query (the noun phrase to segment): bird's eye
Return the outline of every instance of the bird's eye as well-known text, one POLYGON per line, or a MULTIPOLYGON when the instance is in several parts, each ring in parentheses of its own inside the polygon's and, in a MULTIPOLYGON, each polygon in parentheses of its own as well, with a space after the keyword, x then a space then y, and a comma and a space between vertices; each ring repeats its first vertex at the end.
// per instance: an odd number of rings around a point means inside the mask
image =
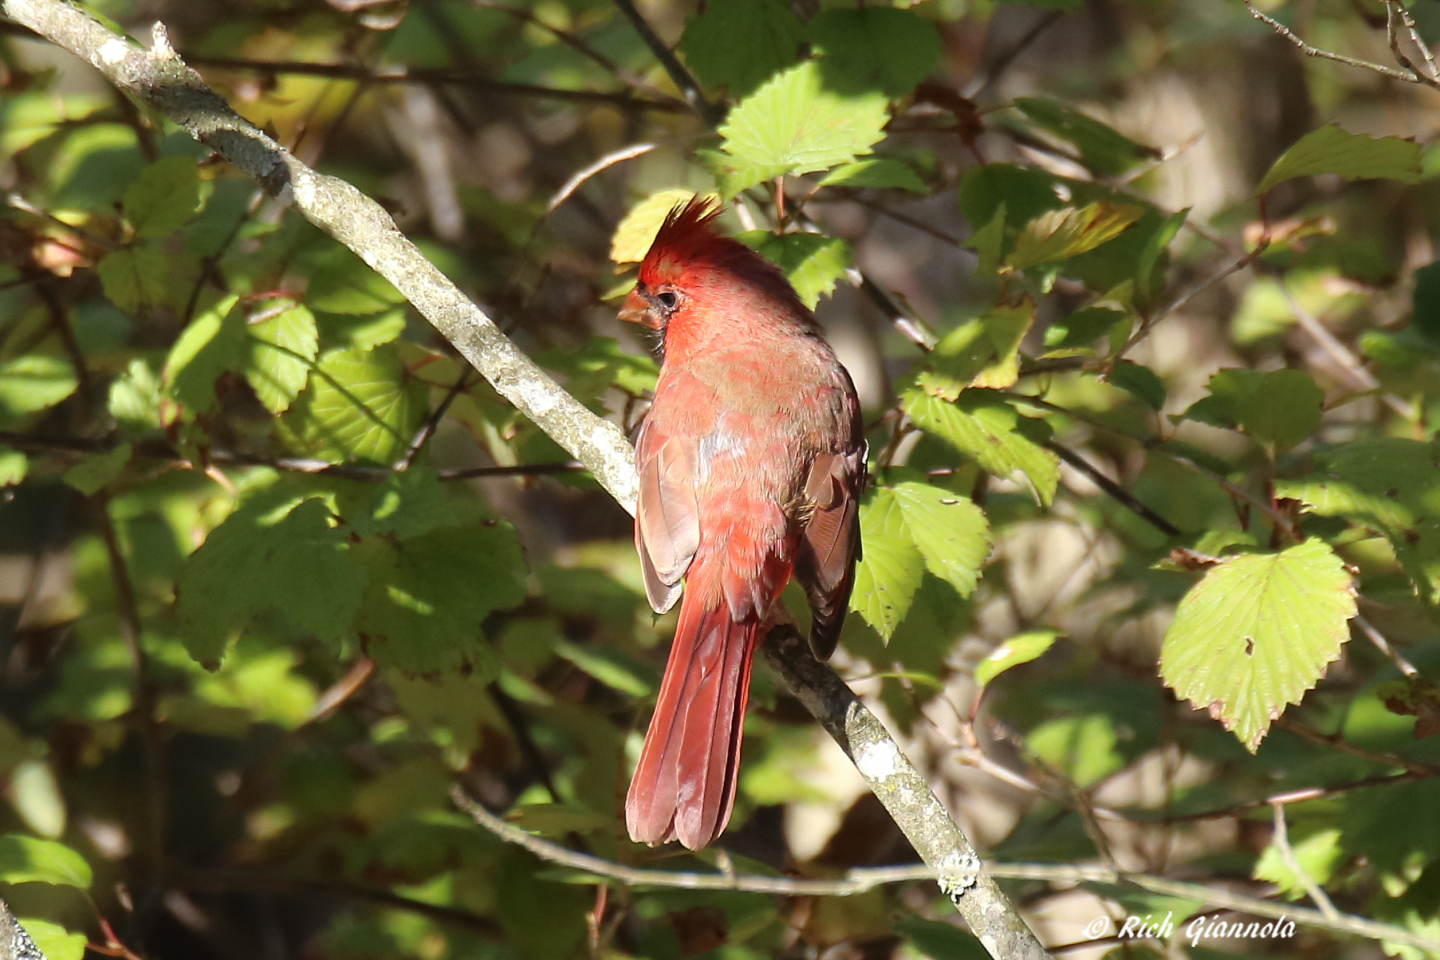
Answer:
POLYGON ((679 299, 678 294, 671 290, 663 290, 658 292, 654 296, 655 302, 666 312, 672 311, 677 307, 679 299))

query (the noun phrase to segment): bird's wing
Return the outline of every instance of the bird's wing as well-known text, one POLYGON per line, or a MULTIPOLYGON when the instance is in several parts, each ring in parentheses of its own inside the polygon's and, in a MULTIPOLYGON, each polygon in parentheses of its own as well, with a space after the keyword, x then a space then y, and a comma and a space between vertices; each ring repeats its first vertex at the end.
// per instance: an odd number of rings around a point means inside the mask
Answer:
POLYGON ((802 534, 796 551, 795 576, 806 592, 812 612, 810 643, 815 655, 822 660, 832 655, 838 640, 853 585, 855 562, 861 557, 858 506, 866 476, 866 449, 862 440, 858 446, 817 456, 812 463, 805 487, 805 499, 813 505, 813 512, 802 534))
POLYGON ((635 525, 635 540, 640 557, 647 596, 653 609, 660 614, 668 611, 680 597, 682 580, 699 545, 700 534, 694 477, 695 455, 694 445, 688 438, 668 435, 663 423, 653 415, 645 420, 638 437, 636 458, 640 484, 635 525))

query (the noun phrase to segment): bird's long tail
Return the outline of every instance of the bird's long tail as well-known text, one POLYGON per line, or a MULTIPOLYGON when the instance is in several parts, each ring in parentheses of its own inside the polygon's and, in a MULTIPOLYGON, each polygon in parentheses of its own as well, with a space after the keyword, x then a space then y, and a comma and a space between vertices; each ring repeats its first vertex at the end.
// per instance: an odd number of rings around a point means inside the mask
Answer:
POLYGON ((734 802, 744 713, 747 701, 753 650, 761 624, 758 618, 734 623, 723 599, 715 609, 704 609, 693 583, 686 592, 656 707, 626 799, 626 821, 633 840, 653 844, 677 839, 687 848, 698 849, 712 842, 728 823, 734 802))

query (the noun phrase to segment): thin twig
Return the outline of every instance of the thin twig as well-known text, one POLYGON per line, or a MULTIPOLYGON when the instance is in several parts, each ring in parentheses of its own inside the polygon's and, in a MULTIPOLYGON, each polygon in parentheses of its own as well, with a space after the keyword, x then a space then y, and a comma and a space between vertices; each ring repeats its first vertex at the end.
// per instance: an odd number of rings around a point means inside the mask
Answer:
MULTIPOLYGON (((972 100, 980 96, 1002 77, 1005 72, 1020 54, 1061 18, 1062 12, 1057 10, 1048 12, 1043 16, 1014 44, 995 59, 980 76, 972 80, 962 92, 965 97, 972 100)), ((991 30, 997 21, 992 18, 991 30)))
POLYGON ((1399 669, 1403 675, 1409 679, 1417 679, 1421 676, 1417 668, 1395 649, 1390 644, 1381 632, 1376 628, 1362 615, 1358 615, 1351 620, 1377 649, 1399 669))
POLYGON ((658 36, 639 12, 631 0, 613 0, 615 5, 647 46, 685 99, 702 117, 709 126, 718 126, 723 119, 726 111, 723 105, 712 104, 705 98, 698 82, 664 42, 658 36))
POLYGON ((1168 537, 1179 537, 1183 532, 1112 480, 1074 451, 1054 441, 1049 441, 1044 445, 1072 467, 1084 474, 1107 494, 1136 515, 1153 526, 1168 537))
POLYGON ((654 143, 638 143, 609 153, 577 172, 560 187, 546 205, 545 215, 552 213, 582 185, 593 176, 618 163, 641 156, 655 149, 659 145, 654 143))
POLYGON ((1412 72, 1403 71, 1370 62, 1349 57, 1317 48, 1307 43, 1287 27, 1256 8, 1250 0, 1244 0, 1246 7, 1254 18, 1260 20, 1270 26, 1276 33, 1296 46, 1304 55, 1328 60, 1371 71, 1390 78, 1412 83, 1423 83, 1424 79, 1412 72))
POLYGON ((1332 921, 1339 917, 1339 913, 1325 892, 1308 874, 1298 862, 1290 845, 1283 804, 1277 803, 1272 805, 1274 831, 1271 841, 1279 852, 1284 863, 1325 917, 1332 921))
POLYGON ((1408 771, 1430 777, 1440 776, 1440 768, 1393 754, 1383 753, 1369 750, 1346 741, 1337 734, 1327 735, 1306 725, 1282 716, 1275 721, 1275 725, 1311 742, 1330 747, 1361 759, 1388 767, 1401 767, 1408 771))
POLYGON ((628 91, 611 92, 560 88, 498 80, 469 71, 449 69, 400 66, 381 66, 373 68, 341 63, 310 63, 295 61, 272 61, 242 58, 183 54, 182 58, 190 65, 215 69, 242 70, 271 75, 304 75, 353 80, 370 84, 394 84, 419 83, 474 87, 498 93, 526 97, 613 105, 621 108, 677 112, 685 110, 685 106, 675 101, 653 100, 635 97, 628 91))
POLYGON ((1393 55, 1398 63, 1413 74, 1416 82, 1439 89, 1440 83, 1433 75, 1434 64, 1428 49, 1418 36, 1407 11, 1404 16, 1411 37, 1424 52, 1431 68, 1432 75, 1423 74, 1402 50, 1400 44, 1399 32, 1396 28, 1397 14, 1397 7, 1404 10, 1396 0, 1385 0, 1386 16, 1386 30, 1388 43, 1393 55))
MULTIPOLYGON (((854 896, 887 884, 934 880, 934 871, 924 864, 847 870, 843 879, 830 880, 723 873, 703 873, 638 868, 575 852, 506 822, 454 787, 450 793, 455 803, 485 829, 547 861, 576 869, 586 876, 571 878, 577 882, 593 882, 602 877, 632 886, 698 890, 732 890, 786 896, 854 896)), ((1440 943, 1398 927, 1338 912, 1332 917, 1321 912, 1197 884, 1097 866, 985 862, 984 873, 997 878, 1068 884, 1128 884, 1156 893, 1261 917, 1293 920, 1299 925, 1351 933, 1370 939, 1405 943, 1426 949, 1440 949, 1440 943)))
POLYGON ((1177 294, 1169 303, 1143 320, 1140 326, 1110 360, 1112 365, 1122 359, 1131 349, 1148 336, 1159 323, 1180 310, 1196 297, 1222 282, 1230 276, 1250 266, 1269 246, 1268 230, 1252 250, 1177 294))

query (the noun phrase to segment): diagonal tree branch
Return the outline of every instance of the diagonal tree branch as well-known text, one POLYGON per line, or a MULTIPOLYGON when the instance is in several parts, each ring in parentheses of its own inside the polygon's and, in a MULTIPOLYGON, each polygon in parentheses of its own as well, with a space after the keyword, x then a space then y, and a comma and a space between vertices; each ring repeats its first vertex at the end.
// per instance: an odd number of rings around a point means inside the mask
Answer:
MULTIPOLYGON (((115 85, 173 121, 262 185, 270 195, 292 203, 303 216, 346 246, 391 283, 505 397, 585 466, 624 508, 633 513, 636 493, 632 448, 617 426, 592 414, 529 359, 401 234, 386 211, 347 182, 317 173, 232 110, 174 53, 162 24, 154 26, 155 47, 148 52, 117 36, 79 7, 57 0, 2 0, 5 14, 90 63, 115 85)), ((991 955, 1006 960, 1035 960, 1048 954, 993 880, 981 874, 973 848, 882 725, 859 702, 832 669, 815 661, 794 631, 774 631, 765 653, 802 701, 846 750, 991 955)), ((623 12, 634 8, 625 0, 618 0, 623 12)))

